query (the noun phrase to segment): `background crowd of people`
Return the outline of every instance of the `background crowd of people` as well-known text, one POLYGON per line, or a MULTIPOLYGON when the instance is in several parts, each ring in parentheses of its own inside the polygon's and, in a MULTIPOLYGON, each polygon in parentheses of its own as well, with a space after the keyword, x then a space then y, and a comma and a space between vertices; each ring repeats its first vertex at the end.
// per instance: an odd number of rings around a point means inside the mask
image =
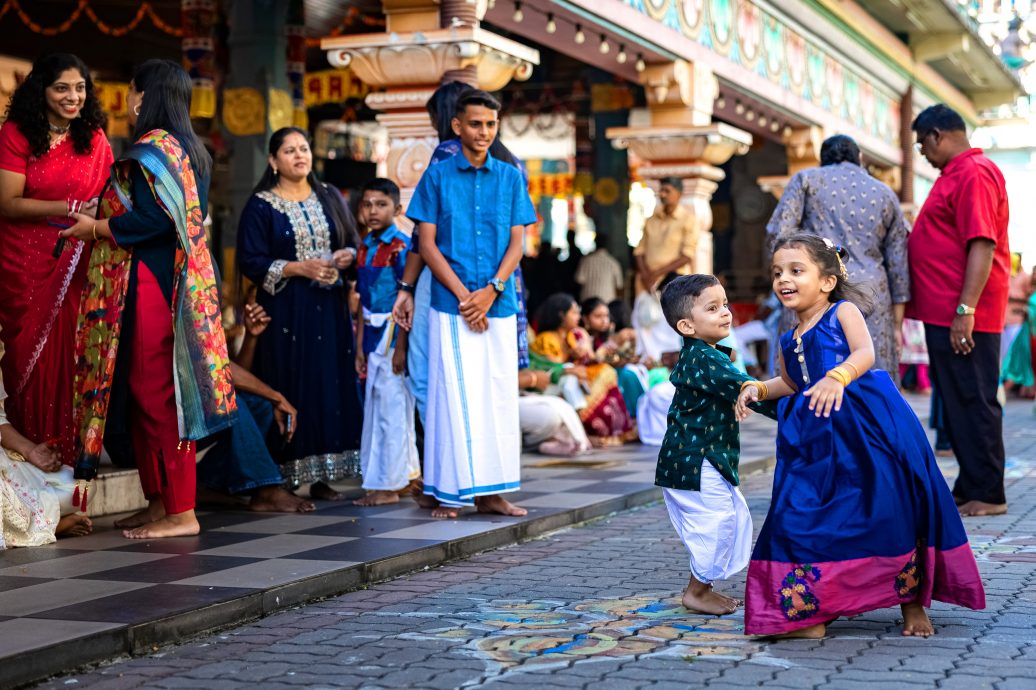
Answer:
MULTIPOLYGON (((658 292, 677 276, 694 273, 699 229, 681 200, 682 180, 662 179, 658 203, 633 254, 632 290, 604 235, 586 257, 575 251, 563 267, 549 248, 520 262, 524 230, 535 221, 524 166, 496 137, 499 103, 459 81, 441 85, 427 106, 440 143, 404 217, 394 184, 373 179, 353 201, 316 179, 308 134, 297 128, 280 129, 269 139, 268 164, 237 224, 237 285, 223 291, 204 229, 212 162, 189 120, 190 80, 178 64, 152 59, 135 70, 127 99, 134 144, 114 161, 88 68, 73 54, 41 57, 13 96, 0 139, 0 333, 7 416, 0 419, 4 499, 28 516, 18 528, 5 519, 0 547, 38 543, 91 529, 84 512, 104 447, 116 464, 137 466, 148 508, 119 522, 130 539, 197 534, 194 512, 197 483, 241 497, 255 510, 310 511, 315 505, 293 491, 306 484, 312 499, 342 500, 332 483, 364 470, 364 505, 392 502, 409 493, 440 517, 454 517, 462 507, 521 515, 501 494, 517 489, 520 448, 564 456, 634 441, 660 444, 674 390, 668 379, 683 341, 663 317, 658 292), (408 430, 400 444, 384 443, 386 425, 408 430), (500 467, 481 467, 479 457, 498 457, 500 467), (241 324, 220 323, 231 312, 241 324)), ((820 167, 793 176, 766 230, 773 240, 804 229, 845 248, 851 279, 872 289, 874 308, 867 316, 878 367, 935 392, 932 406, 963 469, 954 494, 966 513, 1006 511, 997 391, 1000 376, 1022 396, 1032 393, 1036 280, 1017 270, 1008 291, 1007 207, 1000 172, 969 144, 961 116, 941 105, 915 122, 921 153, 943 173, 912 233, 893 191, 867 174, 853 139, 836 135, 823 143, 820 167), (953 199, 964 192, 974 201, 970 217, 953 199)), ((771 372, 780 309, 721 343, 735 348, 737 368, 771 372)))

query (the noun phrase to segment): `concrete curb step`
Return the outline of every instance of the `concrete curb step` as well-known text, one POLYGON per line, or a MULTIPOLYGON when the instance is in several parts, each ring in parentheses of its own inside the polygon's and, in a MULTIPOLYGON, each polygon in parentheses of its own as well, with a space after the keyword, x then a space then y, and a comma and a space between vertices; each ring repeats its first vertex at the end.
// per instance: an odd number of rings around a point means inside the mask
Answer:
MULTIPOLYGON (((338 595, 417 570, 472 556, 477 553, 529 540, 560 529, 660 500, 661 490, 651 487, 588 505, 530 519, 379 560, 363 563, 252 593, 224 602, 143 623, 97 632, 76 639, 30 650, 0 659, 0 688, 23 687, 57 674, 124 655, 142 655, 164 645, 183 643, 193 636, 247 623, 295 606, 338 595)), ((741 463, 743 475, 772 468, 775 458, 768 457, 741 463)))

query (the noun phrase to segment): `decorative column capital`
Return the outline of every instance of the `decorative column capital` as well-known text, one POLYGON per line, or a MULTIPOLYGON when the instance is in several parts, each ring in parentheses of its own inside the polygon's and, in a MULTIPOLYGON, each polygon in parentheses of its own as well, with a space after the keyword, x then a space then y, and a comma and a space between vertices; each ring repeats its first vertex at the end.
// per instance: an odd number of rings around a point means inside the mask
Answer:
POLYGON ((477 67, 479 87, 491 91, 498 90, 512 80, 524 81, 531 76, 533 66, 539 64, 539 51, 475 26, 460 26, 451 28, 405 33, 385 33, 325 38, 321 43, 331 64, 337 67, 348 67, 364 82, 377 89, 409 84, 437 84, 444 73, 451 70, 459 70, 473 65, 477 67))
POLYGON ((707 126, 689 127, 623 127, 606 129, 606 135, 616 148, 631 150, 640 158, 650 162, 653 167, 669 167, 673 164, 708 164, 704 167, 723 165, 733 156, 746 154, 753 140, 750 133, 722 123, 718 123, 707 126))
POLYGON ((715 101, 719 94, 718 81, 710 68, 702 64, 677 60, 669 63, 648 65, 640 74, 640 83, 644 87, 651 115, 652 125, 701 126, 711 124, 715 101))

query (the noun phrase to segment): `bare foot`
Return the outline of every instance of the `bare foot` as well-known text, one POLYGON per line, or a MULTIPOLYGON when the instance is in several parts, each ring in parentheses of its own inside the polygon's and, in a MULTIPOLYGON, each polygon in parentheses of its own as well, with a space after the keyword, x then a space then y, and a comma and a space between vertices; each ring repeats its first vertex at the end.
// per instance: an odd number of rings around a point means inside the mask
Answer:
POLYGON ((508 516, 522 517, 528 514, 527 510, 512 504, 499 495, 489 495, 476 498, 476 506, 479 513, 490 513, 508 516))
POLYGON ((461 509, 457 507, 443 506, 438 506, 431 511, 431 516, 434 518, 449 519, 456 519, 459 515, 461 509))
POLYGON ((1008 504, 993 504, 975 500, 971 500, 959 506, 960 515, 965 517, 980 516, 993 516, 1006 514, 1008 510, 1008 504))
POLYGON ((129 539, 144 539, 165 538, 197 535, 201 530, 193 509, 180 513, 172 514, 132 530, 125 530, 122 535, 129 539))
POLYGON ((394 504, 399 502, 399 492, 386 490, 370 490, 362 497, 353 501, 353 504, 359 506, 373 506, 394 504))
POLYGON ((315 500, 338 501, 344 500, 344 495, 331 487, 323 481, 319 481, 312 484, 310 488, 310 496, 315 500))
POLYGON ((418 506, 423 509, 433 509, 439 507, 439 501, 433 496, 423 493, 424 489, 423 480, 419 478, 411 481, 410 486, 412 495, 418 506))
POLYGON ((904 622, 902 632, 902 636, 914 636, 926 638, 935 634, 934 627, 925 610, 921 604, 917 602, 911 602, 900 606, 904 618, 904 622))
POLYGON ((59 537, 71 537, 86 536, 92 532, 92 522, 86 515, 80 514, 73 514, 62 517, 56 527, 55 534, 59 537))
POLYGON ((114 522, 114 527, 122 529, 133 529, 157 521, 165 516, 165 509, 160 499, 151 499, 147 508, 127 517, 114 522))
POLYGON ((702 588, 697 587, 693 584, 684 591, 681 600, 682 605, 690 611, 715 615, 725 615, 733 613, 737 608, 737 604, 729 598, 712 591, 711 585, 706 585, 702 588))
POLYGON ((728 596, 718 592, 712 592, 718 597, 723 600, 729 603, 729 605, 734 607, 735 609, 743 605, 743 601, 739 599, 728 596))
POLYGON ((257 512, 278 512, 291 513, 298 512, 302 513, 315 511, 315 505, 311 502, 290 492, 279 486, 268 486, 257 489, 251 498, 248 509, 257 512))
POLYGON ((778 635, 768 636, 771 639, 777 640, 784 639, 823 639, 826 635, 826 624, 817 624, 817 625, 806 627, 778 635))

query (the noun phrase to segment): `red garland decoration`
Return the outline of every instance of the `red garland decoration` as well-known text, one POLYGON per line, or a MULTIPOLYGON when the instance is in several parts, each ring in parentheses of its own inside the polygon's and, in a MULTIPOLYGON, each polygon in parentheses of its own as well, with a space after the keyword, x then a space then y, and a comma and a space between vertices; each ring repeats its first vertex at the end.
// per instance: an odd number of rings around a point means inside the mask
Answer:
POLYGON ((34 33, 46 36, 57 36, 70 30, 83 14, 104 34, 121 38, 136 28, 145 17, 149 18, 154 27, 166 34, 174 36, 182 36, 182 30, 162 20, 148 1, 140 4, 137 14, 124 26, 112 26, 100 19, 90 4, 90 0, 80 0, 68 18, 56 26, 46 27, 33 20, 17 0, 6 0, 0 8, 0 20, 12 9, 25 26, 34 33))

